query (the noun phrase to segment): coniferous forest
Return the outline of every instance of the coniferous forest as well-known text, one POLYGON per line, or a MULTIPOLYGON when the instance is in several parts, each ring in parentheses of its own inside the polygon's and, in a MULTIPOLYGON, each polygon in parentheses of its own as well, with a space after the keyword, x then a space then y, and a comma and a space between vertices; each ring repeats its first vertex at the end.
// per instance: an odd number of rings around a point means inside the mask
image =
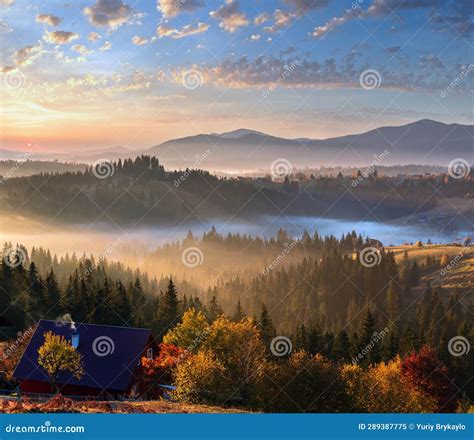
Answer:
POLYGON ((12 326, 2 334, 5 340, 12 339, 17 332, 34 325, 38 319, 62 320, 65 315, 78 322, 151 328, 162 350, 154 364, 144 360, 151 394, 157 381, 166 379, 176 385, 176 398, 187 402, 240 405, 250 409, 291 412, 312 411, 447 412, 468 410, 474 391, 470 378, 474 363, 472 352, 460 357, 451 355, 447 348, 451 339, 460 336, 469 340, 473 338, 472 290, 445 288, 441 280, 427 282, 427 274, 438 273, 446 262, 427 253, 423 259, 410 259, 407 250, 398 259, 391 250, 380 250, 380 262, 371 268, 360 263, 361 252, 371 243, 354 232, 340 238, 306 234, 289 244, 290 237, 282 230, 271 240, 237 235, 220 236, 214 229, 198 238, 189 233, 185 240, 156 250, 151 254, 178 263, 186 249, 201 249, 212 259, 212 251, 227 257, 207 262, 220 276, 208 277, 213 283, 205 286, 206 264, 201 265, 195 278, 180 269, 158 277, 107 259, 72 255, 58 256, 42 248, 31 249, 6 243, 4 249, 0 276, 2 318, 12 326), (234 262, 234 272, 229 269, 227 258, 234 262), (282 385, 294 377, 288 390, 282 385), (17 260, 11 265, 12 250, 17 260), (168 353, 173 346, 179 353, 168 353), (249 362, 242 363, 241 355, 249 362))

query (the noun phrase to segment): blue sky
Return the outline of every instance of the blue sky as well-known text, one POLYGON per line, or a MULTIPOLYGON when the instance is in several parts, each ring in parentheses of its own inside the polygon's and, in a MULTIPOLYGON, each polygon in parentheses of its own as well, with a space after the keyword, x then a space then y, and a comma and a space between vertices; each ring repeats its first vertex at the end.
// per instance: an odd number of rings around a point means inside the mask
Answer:
POLYGON ((471 1, 407 0, 259 0, 250 1, 152 0, 31 1, 21 0, 0 0, 1 16, 0 28, 2 87, 4 129, 0 147, 22 149, 28 143, 41 150, 74 149, 120 145, 139 148, 152 145, 170 138, 202 133, 219 132, 246 127, 285 137, 323 138, 364 131, 383 125, 398 125, 422 118, 430 118, 447 122, 472 123, 473 6, 471 1))

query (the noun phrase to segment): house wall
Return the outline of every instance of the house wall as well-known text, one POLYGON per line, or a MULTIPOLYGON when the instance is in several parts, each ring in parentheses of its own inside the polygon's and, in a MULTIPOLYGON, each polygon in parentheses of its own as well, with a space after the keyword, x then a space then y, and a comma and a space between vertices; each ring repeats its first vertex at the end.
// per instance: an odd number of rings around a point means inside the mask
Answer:
MULTIPOLYGON (((141 395, 146 395, 146 390, 141 379, 142 375, 142 370, 141 366, 137 364, 134 372, 134 376, 127 390, 123 390, 119 391, 115 390, 88 387, 76 385, 67 385, 61 386, 61 394, 67 396, 76 396, 85 397, 89 396, 93 397, 116 398, 120 396, 128 396, 132 389, 133 385, 138 384, 138 393, 141 395)), ((20 389, 22 393, 49 394, 53 394, 54 391, 51 385, 47 382, 31 380, 22 380, 20 383, 20 389)), ((153 357, 157 356, 158 352, 158 347, 154 342, 151 336, 146 345, 142 354, 142 357, 146 357, 148 348, 153 348, 153 357)))

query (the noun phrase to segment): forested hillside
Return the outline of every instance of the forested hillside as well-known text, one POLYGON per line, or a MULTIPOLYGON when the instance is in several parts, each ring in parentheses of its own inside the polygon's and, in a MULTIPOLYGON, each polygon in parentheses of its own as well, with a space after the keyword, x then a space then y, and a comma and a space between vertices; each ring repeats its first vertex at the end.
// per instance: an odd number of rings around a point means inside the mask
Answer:
POLYGON ((344 218, 366 216, 381 219, 399 218, 414 212, 434 207, 437 199, 455 196, 471 197, 474 192, 474 181, 469 178, 460 180, 441 176, 418 180, 399 181, 379 176, 374 172, 363 176, 361 172, 353 178, 330 178, 310 179, 300 182, 291 175, 275 183, 269 178, 253 180, 220 178, 201 170, 166 171, 155 157, 142 156, 132 160, 100 163, 84 171, 55 174, 44 173, 28 177, 7 178, 0 189, 0 198, 5 214, 12 211, 58 223, 105 223, 134 226, 139 225, 184 223, 202 219, 231 218, 249 219, 259 215, 277 215, 284 211, 286 215, 323 215, 344 218))

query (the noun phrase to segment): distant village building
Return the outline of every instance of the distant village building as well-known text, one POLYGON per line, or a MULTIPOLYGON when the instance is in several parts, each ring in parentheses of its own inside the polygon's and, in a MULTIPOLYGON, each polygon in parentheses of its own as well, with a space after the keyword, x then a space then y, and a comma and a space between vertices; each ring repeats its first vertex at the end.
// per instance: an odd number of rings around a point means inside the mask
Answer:
POLYGON ((383 249, 384 247, 383 243, 380 241, 376 239, 373 239, 369 238, 368 241, 368 245, 377 249, 383 249))
POLYGON ((84 374, 81 379, 77 379, 70 374, 63 374, 58 381, 63 395, 72 396, 91 396, 107 398, 117 398, 121 396, 140 394, 147 390, 142 390, 140 361, 143 356, 152 357, 156 349, 151 333, 148 329, 88 324, 75 324, 44 320, 40 320, 23 355, 18 364, 13 374, 13 378, 20 382, 20 391, 24 393, 32 393, 49 394, 53 391, 47 375, 38 363, 38 349, 44 344, 44 333, 50 331, 57 335, 65 336, 83 357, 84 374))

